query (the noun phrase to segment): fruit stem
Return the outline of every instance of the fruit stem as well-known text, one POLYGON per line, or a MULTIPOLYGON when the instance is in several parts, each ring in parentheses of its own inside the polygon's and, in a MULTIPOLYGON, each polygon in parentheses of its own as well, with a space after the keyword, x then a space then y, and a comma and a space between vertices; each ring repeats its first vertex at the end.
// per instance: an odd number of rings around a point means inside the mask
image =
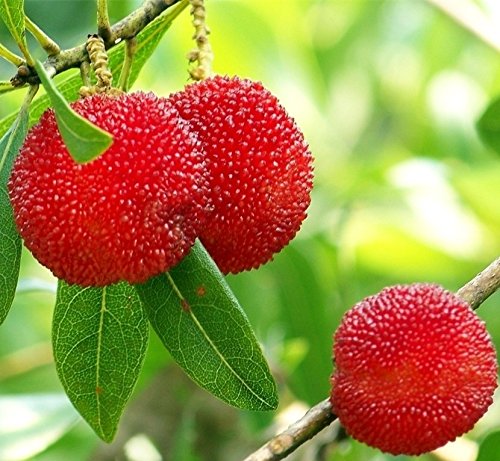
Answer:
POLYGON ((38 92, 39 86, 38 84, 33 84, 35 85, 30 85, 29 89, 24 99, 22 104, 22 108, 28 108, 36 94, 38 92))
POLYGON ((0 57, 1 57, 15 65, 16 67, 20 67, 21 65, 25 64, 25 60, 19 56, 7 49, 5 46, 0 43, 0 57))
POLYGON ((197 81, 206 79, 212 75, 212 69, 213 53, 209 42, 208 35, 211 33, 206 24, 206 10, 204 4, 204 0, 190 0, 191 7, 192 23, 195 30, 193 37, 196 43, 196 49, 193 49, 188 55, 188 59, 190 63, 197 62, 197 66, 189 71, 191 78, 197 81))
POLYGON ((86 88, 91 86, 90 73, 90 63, 87 61, 83 61, 80 66, 80 74, 82 81, 86 88))
POLYGON ((135 37, 126 40, 125 47, 125 56, 119 79, 118 88, 124 92, 128 91, 128 82, 132 66, 133 59, 135 55, 137 48, 137 41, 135 37))
POLYGON ((59 45, 51 38, 38 26, 27 16, 25 16, 25 24, 26 28, 33 36, 38 42, 46 52, 48 56, 52 56, 56 55, 61 51, 59 45))
POLYGON ((491 295, 500 288, 500 258, 498 258, 487 267, 474 278, 457 291, 457 295, 464 300, 469 303, 472 309, 476 309, 491 295))

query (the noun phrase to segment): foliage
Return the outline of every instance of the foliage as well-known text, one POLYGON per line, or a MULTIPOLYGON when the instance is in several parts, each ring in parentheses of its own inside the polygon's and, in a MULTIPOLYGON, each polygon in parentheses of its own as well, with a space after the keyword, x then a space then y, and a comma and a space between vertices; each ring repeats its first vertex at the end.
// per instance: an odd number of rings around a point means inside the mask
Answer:
POLYGON ((4 321, 10 309, 15 293, 19 271, 21 251, 21 240, 15 227, 14 219, 7 192, 7 184, 10 170, 14 159, 22 143, 27 132, 28 112, 27 107, 23 106, 20 110, 18 116, 11 127, 0 140, 0 234, 1 238, 0 249, 0 270, 3 275, 1 279, 0 290, 0 324, 4 321))
POLYGON ((51 104, 56 114, 57 124, 62 137, 66 145, 76 161, 82 163, 90 161, 105 151, 112 143, 112 136, 96 126, 92 124, 72 110, 67 102, 58 90, 46 72, 41 61, 36 61, 36 70, 49 96, 51 104))
MULTIPOLYGON (((209 13, 216 72, 241 75, 265 82, 302 127, 315 158, 315 191, 308 219, 295 241, 269 264, 256 271, 226 278, 254 329, 279 385, 281 411, 297 400, 309 406, 326 397, 329 387, 331 335, 344 311, 363 297, 394 283, 433 281, 455 291, 499 254, 500 212, 498 197, 500 192, 498 155, 480 143, 474 126, 488 104, 499 92, 500 69, 495 53, 424 2, 300 0, 265 2, 240 1, 210 2, 209 13)), ((54 278, 23 251, 18 289, 10 312, 0 331, 0 396, 13 396, 25 411, 33 407, 30 393, 63 393, 50 352, 52 310, 56 299, 54 278)), ((273 415, 241 411, 231 417, 238 430, 229 441, 220 428, 205 422, 222 411, 211 396, 187 387, 174 397, 185 403, 186 412, 164 416, 178 421, 170 439, 178 460, 242 458, 262 442, 273 415), (219 454, 208 459, 200 445, 200 428, 211 433, 218 444, 219 454), (187 435, 194 440, 189 448, 184 443, 187 435)), ((143 31, 148 48, 135 62, 134 88, 150 89, 164 95, 181 88, 187 80, 185 54, 191 45, 188 14, 182 13, 175 21, 163 40, 158 40, 171 23, 164 23, 157 32, 143 31)), ((84 423, 70 424, 72 407, 58 413, 59 399, 48 416, 60 414, 57 437, 40 432, 47 444, 26 449, 17 459, 51 460, 80 459, 111 459, 84 423)), ((94 22, 81 2, 60 2, 56 19, 52 6, 26 0, 26 12, 68 47, 81 43, 94 22)), ((151 382, 162 367, 175 367, 154 334, 133 397, 167 398, 172 383, 165 382, 159 395, 151 382)), ((360 460, 391 459, 354 441, 339 438, 328 446, 326 459, 360 460)), ((493 312, 498 294, 479 309, 496 344, 500 347, 500 318, 493 312)), ((497 403, 467 438, 477 445, 486 431, 498 427, 497 418, 500 408, 497 403)), ((81 80, 75 71, 55 78, 59 89, 68 100, 74 99, 81 80)), ((1 95, 0 120, 19 110, 25 90, 1 95)), ((160 447, 151 414, 142 413, 142 432, 152 444, 160 447)), ((111 2, 113 21, 132 11, 132 2, 111 2)), ((43 95, 32 105, 31 122, 48 104, 43 95)), ((123 44, 110 51, 117 69, 123 58, 123 44)), ((328 435, 313 442, 314 451, 335 437, 336 426, 328 435)), ((110 449, 119 450, 134 437, 122 438, 120 431, 110 449)), ((0 63, 1 80, 11 78, 13 67, 0 63)), ((14 49, 6 30, 0 25, 0 42, 14 49)), ((133 413, 124 411, 123 434, 133 423, 133 413)), ((13 117, 0 121, 2 134, 12 125, 13 117)), ((418 459, 435 459, 429 454, 418 459)))
POLYGON ((214 395, 240 408, 252 410, 274 410, 278 405, 275 384, 247 318, 219 271, 200 243, 196 243, 190 254, 167 274, 161 274, 136 288, 152 326, 177 363, 201 386, 207 389, 214 395))

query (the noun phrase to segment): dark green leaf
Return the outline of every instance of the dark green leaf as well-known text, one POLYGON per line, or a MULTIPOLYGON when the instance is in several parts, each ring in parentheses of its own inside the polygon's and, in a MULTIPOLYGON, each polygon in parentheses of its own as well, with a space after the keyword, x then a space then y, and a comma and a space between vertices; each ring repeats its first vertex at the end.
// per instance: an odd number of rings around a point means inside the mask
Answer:
POLYGON ((136 287, 153 327, 173 357, 194 381, 217 397, 236 407, 253 410, 274 410, 278 404, 275 384, 261 350, 246 316, 217 268, 202 246, 198 242, 190 253, 181 263, 168 273, 159 275, 136 287))
POLYGON ((489 433, 486 437, 481 443, 476 461, 490 461, 498 459, 498 455, 500 452, 500 431, 489 433))
POLYGON ((7 189, 7 184, 12 164, 26 136, 28 120, 28 111, 24 105, 20 111, 18 117, 10 129, 0 140, 0 324, 4 321, 10 309, 15 293, 19 272, 21 249, 21 241, 16 229, 12 210, 8 196, 7 189))
POLYGON ((84 288, 59 281, 53 324, 53 345, 56 368, 65 390, 73 404, 101 439, 110 442, 114 437, 120 417, 136 383, 146 352, 148 340, 148 322, 136 292, 133 287, 125 283, 121 283, 102 288, 90 287, 84 288))
POLYGON ((25 25, 24 4, 24 0, 0 0, 0 16, 7 28, 18 45, 23 52, 23 53, 27 52, 27 46, 25 34, 25 25))
POLYGON ((22 106, 14 122, 9 129, 0 140, 0 183, 2 187, 6 187, 12 165, 17 154, 24 141, 27 132, 28 122, 28 110, 26 106, 22 106))
MULTIPOLYGON (((132 64, 131 73, 129 79, 129 86, 137 79, 140 71, 151 55, 156 48, 161 39, 174 20, 184 9, 189 4, 187 0, 183 0, 178 4, 168 9, 154 20, 137 35, 137 47, 132 64)), ((73 101, 77 99, 79 89, 82 85, 81 78, 79 72, 73 72, 69 71, 65 77, 57 83, 57 88, 67 101, 73 101)), ((109 59, 109 67, 114 76, 118 76, 124 60, 125 52, 125 43, 121 43, 108 51, 109 59)), ((50 104, 49 96, 45 95, 38 98, 31 104, 30 115, 30 124, 35 123, 50 104)), ((0 136, 5 132, 12 123, 17 114, 11 114, 0 121, 0 136)))
POLYGON ((57 89, 45 70, 41 62, 36 61, 35 67, 54 108, 58 127, 65 144, 69 152, 75 161, 81 163, 91 161, 105 151, 112 143, 112 137, 109 133, 94 125, 71 109, 68 103, 57 89))
POLYGON ((484 143, 498 153, 500 153, 500 99, 497 99, 490 104, 477 123, 477 129, 480 137, 484 143))

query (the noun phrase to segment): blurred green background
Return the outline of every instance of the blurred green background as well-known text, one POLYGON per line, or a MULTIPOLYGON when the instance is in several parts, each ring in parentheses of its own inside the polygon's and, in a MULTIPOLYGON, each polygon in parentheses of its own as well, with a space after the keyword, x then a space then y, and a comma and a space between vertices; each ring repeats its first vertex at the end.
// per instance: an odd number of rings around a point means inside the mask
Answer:
MULTIPOLYGON (((256 271, 227 277, 257 333, 280 387, 281 404, 277 414, 258 414, 231 409, 195 387, 171 362, 154 334, 136 396, 124 418, 116 442, 106 447, 76 415, 62 394, 51 356, 50 334, 55 279, 25 252, 22 263, 20 288, 11 312, 0 330, 0 396, 25 397, 0 399, 0 460, 29 459, 38 461, 81 460, 179 461, 240 460, 259 447, 279 427, 293 422, 310 406, 328 397, 331 366, 331 337, 343 313, 361 299, 391 284, 421 281, 438 282, 454 292, 500 254, 500 167, 499 156, 482 145, 473 126, 490 100, 500 93, 500 62, 499 55, 423 0, 208 0, 207 5, 215 72, 261 80, 280 100, 301 127, 315 157, 315 186, 309 216, 297 238, 269 264, 256 271)), ((192 47, 189 15, 186 11, 176 20, 133 88, 153 91, 164 96, 181 88, 188 82, 186 54, 192 47)), ((65 48, 84 42, 87 33, 94 31, 95 1, 26 1, 26 12, 65 48)), ((387 456, 344 437, 335 424, 288 459, 305 461, 322 460, 377 461, 412 458, 387 456)), ((419 460, 475 461, 479 443, 500 425, 500 399, 467 437, 419 460)), ((498 347, 500 342, 499 294, 495 295, 478 310, 498 347)), ((0 101, 0 119, 15 110, 23 96, 23 91, 4 95, 0 101)), ((128 14, 139 1, 109 1, 113 22, 128 14)), ((500 20, 500 7, 494 0, 477 2, 488 18, 500 20)), ((0 80, 8 80, 15 70, 4 61, 0 65, 0 80)), ((0 27, 0 42, 10 44, 3 23, 0 27)))

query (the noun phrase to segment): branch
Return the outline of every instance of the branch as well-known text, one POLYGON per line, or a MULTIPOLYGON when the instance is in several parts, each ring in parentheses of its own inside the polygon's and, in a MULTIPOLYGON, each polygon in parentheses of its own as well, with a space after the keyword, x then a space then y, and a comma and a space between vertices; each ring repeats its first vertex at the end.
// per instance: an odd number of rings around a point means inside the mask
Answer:
POLYGON ((124 60, 120 75, 118 86, 119 89, 124 92, 128 91, 128 81, 130 73, 132 66, 132 62, 136 51, 137 43, 136 38, 128 39, 126 41, 125 53, 124 60))
MULTIPOLYGON (((291 425, 284 431, 272 438, 255 452, 248 456, 244 461, 277 461, 283 459, 290 454, 333 422, 337 418, 332 412, 329 398, 312 407, 300 420, 291 425)), ((457 296, 468 302, 473 309, 477 309, 487 298, 500 288, 500 258, 498 258, 474 278, 457 291, 457 296)))
POLYGON ((469 0, 426 0, 432 5, 443 12, 457 23, 477 37, 493 49, 500 52, 500 34, 497 27, 490 20, 480 8, 480 7, 469 0))
POLYGON ((469 303, 472 309, 476 309, 490 296, 497 290, 500 288, 500 258, 499 257, 473 279, 457 291, 457 295, 464 300, 469 303))
POLYGON ((108 9, 108 4, 107 0, 97 0, 97 15, 98 33, 99 35, 107 45, 111 44, 113 35, 109 18, 108 9))
MULTIPOLYGON (((120 21, 111 27, 112 36, 114 40, 107 49, 111 48, 123 40, 130 39, 134 37, 165 10, 181 0, 146 0, 137 9, 120 21)), ((84 43, 76 47, 64 50, 52 56, 49 56, 43 64, 49 76, 53 77, 71 68, 79 68, 83 62, 88 61, 88 55, 84 43)), ((26 76, 18 74, 11 79, 11 83, 15 86, 21 86, 27 83, 32 84, 38 84, 39 80, 34 69, 31 69, 30 75, 26 76)))
POLYGON ((283 459, 298 448, 302 444, 316 435, 337 418, 332 412, 329 400, 328 398, 313 407, 299 420, 291 425, 286 430, 274 437, 258 450, 243 460, 246 461, 275 461, 283 459))

